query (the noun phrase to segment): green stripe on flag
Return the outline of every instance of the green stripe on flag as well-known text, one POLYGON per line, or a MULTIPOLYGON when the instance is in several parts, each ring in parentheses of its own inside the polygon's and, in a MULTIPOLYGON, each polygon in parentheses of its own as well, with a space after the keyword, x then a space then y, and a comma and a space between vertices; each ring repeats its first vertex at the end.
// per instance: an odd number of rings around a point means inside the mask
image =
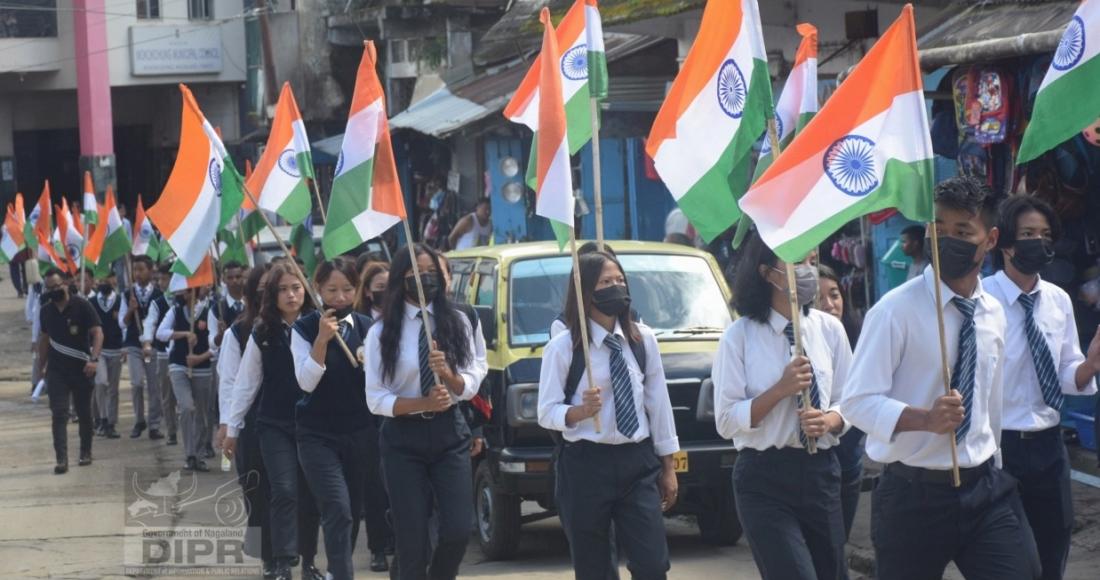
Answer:
POLYGON ((1017 164, 1027 163, 1072 138, 1100 117, 1100 55, 1081 64, 1075 69, 1050 84, 1038 93, 1033 109, 1031 120, 1025 131, 1017 158, 1017 164))
POLYGON ((349 170, 334 181, 330 196, 328 214, 329 221, 325 225, 322 245, 325 257, 332 259, 354 248, 364 242, 360 234, 352 220, 369 207, 369 189, 373 181, 373 169, 374 159, 372 158, 349 170))
POLYGON ((242 206, 244 196, 243 191, 243 180, 236 169, 231 158, 227 155, 223 160, 224 165, 220 178, 220 216, 218 228, 223 228, 233 220, 242 206))
POLYGON ((604 52, 589 51, 587 54, 588 62, 588 81, 590 98, 603 99, 607 98, 609 81, 608 76, 606 56, 604 52))
POLYGON ((297 184, 278 209, 276 213, 282 217, 291 224, 296 224, 302 222, 308 216, 312 209, 312 201, 307 183, 304 179, 300 179, 297 184))
POLYGON ((303 178, 315 179, 315 173, 311 156, 311 152, 307 151, 297 152, 296 159, 300 173, 303 178))

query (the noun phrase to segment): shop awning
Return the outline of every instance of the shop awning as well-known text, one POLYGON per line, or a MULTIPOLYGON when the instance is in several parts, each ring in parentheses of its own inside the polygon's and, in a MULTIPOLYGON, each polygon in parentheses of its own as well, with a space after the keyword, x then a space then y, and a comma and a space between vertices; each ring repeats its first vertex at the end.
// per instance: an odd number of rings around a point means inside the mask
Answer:
POLYGON ((410 129, 441 138, 467 125, 493 113, 494 109, 455 95, 446 87, 442 87, 390 120, 390 129, 410 129))
POLYGON ((984 0, 980 2, 959 2, 956 10, 945 11, 948 17, 922 32, 918 41, 922 68, 929 70, 948 65, 974 63, 1050 52, 1054 51, 1068 22, 1080 4, 1075 0, 1042 1, 1030 0, 984 0))

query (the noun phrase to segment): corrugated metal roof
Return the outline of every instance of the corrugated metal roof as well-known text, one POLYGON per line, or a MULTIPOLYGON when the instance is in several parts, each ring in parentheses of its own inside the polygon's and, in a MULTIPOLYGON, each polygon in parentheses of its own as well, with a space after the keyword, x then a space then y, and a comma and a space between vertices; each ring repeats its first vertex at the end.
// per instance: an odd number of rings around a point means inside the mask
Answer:
POLYGON ((389 120, 391 129, 410 129, 433 136, 442 138, 468 124, 485 117, 494 112, 494 110, 472 101, 453 94, 447 87, 443 87, 389 120))
POLYGON ((922 67, 929 70, 940 66, 981 62, 1052 52, 1056 47, 1065 28, 1079 4, 1074 0, 1020 0, 1014 1, 999 0, 967 5, 960 3, 958 9, 945 11, 944 19, 921 31, 918 42, 922 67))

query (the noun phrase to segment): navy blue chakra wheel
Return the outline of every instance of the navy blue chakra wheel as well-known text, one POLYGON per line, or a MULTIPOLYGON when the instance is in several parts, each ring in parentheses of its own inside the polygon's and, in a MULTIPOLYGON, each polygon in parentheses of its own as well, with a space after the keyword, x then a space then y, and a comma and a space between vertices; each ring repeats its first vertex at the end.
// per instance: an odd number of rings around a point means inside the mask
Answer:
POLYGON ((717 81, 717 95, 719 104, 723 111, 732 118, 739 119, 742 115, 747 95, 747 87, 741 70, 733 59, 728 59, 723 64, 720 69, 717 81))
POLYGON ((561 66, 562 74, 568 79, 575 81, 585 80, 588 76, 587 49, 586 44, 581 44, 567 51, 561 58, 561 66))
POLYGON ((874 142, 865 137, 857 135, 848 135, 836 141, 826 150, 823 160, 824 171, 835 186, 846 194, 853 196, 864 196, 879 186, 874 155, 874 142))
MULTIPOLYGON (((766 128, 763 137, 763 143, 761 149, 761 154, 771 154, 772 149, 770 137, 766 128)), ((784 137, 784 124, 781 117, 777 115, 775 118, 777 139, 781 142, 784 137)))
POLYGON ((286 173, 294 177, 301 177, 298 167, 294 150, 288 148, 281 153, 278 162, 279 168, 286 173))
POLYGON ((209 166, 209 177, 217 195, 220 196, 222 187, 219 164, 217 159, 211 159, 209 166))
POLYGON ((338 156, 334 175, 340 175, 342 171, 344 163, 344 154, 342 150, 338 156))
POLYGON ((1084 22, 1079 16, 1074 16, 1065 31, 1056 49, 1052 65, 1057 70, 1062 71, 1070 69, 1079 63, 1084 54, 1086 46, 1086 38, 1084 22))

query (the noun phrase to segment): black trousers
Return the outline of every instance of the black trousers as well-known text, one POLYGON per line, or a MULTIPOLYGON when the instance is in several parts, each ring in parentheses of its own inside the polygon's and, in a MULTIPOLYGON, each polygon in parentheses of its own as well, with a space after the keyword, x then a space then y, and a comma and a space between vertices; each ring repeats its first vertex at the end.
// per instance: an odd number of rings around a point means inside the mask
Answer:
POLYGON ((1005 470, 1019 481, 1020 498, 1037 546, 1044 580, 1058 580, 1062 578, 1068 558, 1074 517, 1070 483, 1070 467, 1067 450, 1063 441, 1060 425, 1037 433, 1024 433, 1006 430, 1002 432, 1002 452, 1005 470))
POLYGON ((389 494, 393 527, 396 543, 397 577, 402 580, 441 579, 456 579, 472 531, 473 503, 471 466, 469 454, 470 432, 463 416, 453 409, 427 420, 416 418, 388 418, 383 420, 380 438, 380 446, 384 478, 389 494), (438 510, 438 541, 433 552, 430 545, 429 524, 433 509, 438 510))
POLYGON ((655 453, 651 441, 646 440, 638 443, 615 445, 598 444, 585 441, 563 443, 555 463, 556 499, 562 524, 569 542, 575 576, 579 580, 603 580, 614 576, 610 531, 614 521, 615 541, 628 560, 627 566, 634 579, 665 579, 670 566, 658 480, 663 465, 655 453))
POLYGON ((834 448, 841 470, 841 490, 840 494, 845 533, 845 538, 849 538, 858 507, 862 481, 862 460, 864 452, 863 438, 865 434, 856 427, 852 427, 840 439, 839 445, 834 448))
POLYGON ((265 562, 272 562, 270 512, 270 494, 268 484, 268 478, 261 455, 259 438, 253 416, 246 418, 246 426, 239 432, 235 462, 238 474, 238 481, 249 507, 248 526, 245 539, 245 552, 252 557, 258 557, 265 562))
POLYGON ((899 473, 894 464, 888 465, 873 493, 872 502, 872 538, 875 549, 878 577, 883 579, 914 580, 941 579, 949 562, 954 561, 967 580, 1030 580, 1038 576, 1038 560, 1033 539, 1016 490, 1017 481, 989 461, 968 481, 956 489, 948 483, 931 482, 899 473))
POLYGON ((737 511, 759 572, 764 580, 835 580, 848 578, 844 555, 845 536, 840 496, 841 470, 834 449, 821 450, 812 455, 802 448, 769 449, 764 451, 746 448, 740 451, 733 472, 733 484, 737 511))
POLYGON ((47 372, 46 380, 52 418, 52 433, 56 459, 59 463, 67 461, 68 455, 67 427, 70 417, 70 399, 75 408, 79 423, 80 452, 82 456, 91 454, 93 436, 92 432, 91 399, 94 386, 92 380, 83 373, 83 363, 74 359, 73 363, 62 364, 50 363, 47 372))
POLYGON ((9 271, 13 287, 17 290, 17 293, 21 298, 27 291, 23 269, 25 261, 11 261, 9 264, 9 271))
POLYGON ((282 427, 259 421, 258 426, 259 447, 267 473, 265 484, 270 498, 270 519, 272 554, 275 558, 288 559, 301 555, 304 561, 312 562, 316 556, 321 514, 305 480, 305 476, 299 463, 298 449, 293 422, 282 427))
MULTIPOLYGON (((356 536, 354 531, 362 505, 366 465, 364 450, 366 446, 366 429, 342 434, 321 432, 297 426, 298 461, 304 473, 306 482, 319 510, 325 539, 325 548, 329 571, 335 580, 353 579, 353 563, 352 558, 356 536)), ((269 472, 274 472, 274 467, 268 463, 269 472)))
POLYGON ((380 553, 393 547, 393 533, 386 516, 389 506, 389 500, 386 490, 381 465, 380 441, 381 417, 371 416, 372 424, 367 433, 367 442, 365 451, 366 463, 366 472, 364 494, 364 517, 367 534, 368 548, 371 553, 380 553))

